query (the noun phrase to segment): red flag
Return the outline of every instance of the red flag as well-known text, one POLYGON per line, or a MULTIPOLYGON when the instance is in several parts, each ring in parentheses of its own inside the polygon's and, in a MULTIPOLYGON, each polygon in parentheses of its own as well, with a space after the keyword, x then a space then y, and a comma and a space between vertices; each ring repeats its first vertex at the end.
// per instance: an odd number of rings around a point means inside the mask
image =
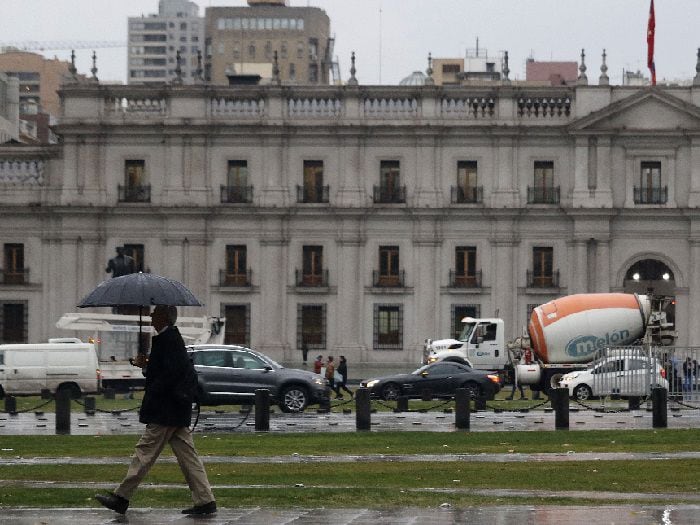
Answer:
POLYGON ((652 85, 656 85, 656 75, 654 57, 655 24, 655 19, 654 0, 651 0, 647 32, 647 46, 648 44, 647 63, 648 67, 651 73, 652 81, 652 85))

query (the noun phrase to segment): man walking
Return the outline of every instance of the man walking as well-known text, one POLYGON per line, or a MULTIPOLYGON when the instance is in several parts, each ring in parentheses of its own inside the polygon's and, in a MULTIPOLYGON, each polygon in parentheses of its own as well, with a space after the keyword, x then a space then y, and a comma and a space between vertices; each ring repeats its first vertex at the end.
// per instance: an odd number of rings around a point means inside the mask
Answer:
POLYGON ((174 326, 177 319, 177 309, 173 306, 157 305, 151 315, 152 324, 157 333, 152 340, 152 349, 148 360, 144 355, 138 355, 133 364, 142 368, 146 379, 144 396, 139 415, 140 422, 146 424, 146 429, 136 446, 126 477, 113 493, 94 496, 102 505, 122 515, 127 511, 130 499, 166 445, 170 445, 191 491, 194 506, 182 511, 183 514, 206 515, 216 513, 216 503, 202 462, 195 449, 192 436, 188 428, 191 420, 192 381, 196 381, 192 364, 187 354, 183 340, 178 329, 174 326))

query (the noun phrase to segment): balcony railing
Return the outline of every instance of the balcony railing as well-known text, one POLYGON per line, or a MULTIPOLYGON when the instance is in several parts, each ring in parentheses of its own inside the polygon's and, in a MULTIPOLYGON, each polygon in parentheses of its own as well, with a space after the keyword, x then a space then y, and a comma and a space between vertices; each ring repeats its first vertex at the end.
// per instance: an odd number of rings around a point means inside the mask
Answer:
POLYGON ((5 284, 29 284, 29 268, 24 268, 22 269, 16 269, 4 270, 0 269, 0 283, 5 284))
POLYGON ((253 196, 253 186, 239 186, 241 185, 234 186, 220 185, 221 197, 221 203, 251 203, 253 196))
POLYGON ((406 186, 390 187, 378 186, 374 185, 373 198, 374 203, 406 203, 406 186))
POLYGON ((560 187, 532 187, 528 186, 527 191, 527 200, 528 204, 559 204, 560 200, 560 187))
POLYGON ((661 187, 634 187, 634 204, 667 204, 668 196, 667 186, 661 187))
POLYGON ((219 275, 219 282, 220 286, 233 287, 250 287, 252 282, 252 270, 249 269, 244 272, 232 273, 226 270, 220 270, 219 275))
POLYGON ((151 185, 146 185, 132 186, 118 185, 118 198, 119 202, 140 202, 149 203, 151 200, 151 185))
POLYGON ((483 203, 483 187, 481 186, 468 187, 456 186, 451 186, 451 203, 483 203))
POLYGON ((329 203, 329 186, 325 185, 316 187, 310 187, 297 185, 297 203, 329 203))
POLYGON ((305 273, 301 270, 296 269, 295 272, 295 282, 297 287, 328 287, 329 277, 328 269, 324 269, 319 273, 305 273))
POLYGON ((398 273, 388 274, 382 274, 378 271, 374 270, 372 278, 373 287, 386 288, 401 288, 405 287, 405 271, 401 269, 398 273))
POLYGON ((547 275, 534 274, 532 271, 528 270, 526 275, 527 279, 527 288, 559 288, 559 271, 557 270, 547 275))
POLYGON ((482 273, 480 270, 475 272, 472 274, 457 274, 454 270, 450 270, 449 275, 449 286, 453 288, 481 288, 482 284, 482 273))

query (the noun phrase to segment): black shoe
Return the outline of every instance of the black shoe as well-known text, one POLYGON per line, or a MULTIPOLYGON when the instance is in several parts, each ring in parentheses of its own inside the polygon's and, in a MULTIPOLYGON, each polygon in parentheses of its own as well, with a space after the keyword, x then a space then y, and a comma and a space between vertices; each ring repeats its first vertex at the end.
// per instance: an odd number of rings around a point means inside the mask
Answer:
POLYGON ((217 509, 216 502, 212 501, 205 504, 200 505, 196 505, 188 509, 182 510, 182 514, 195 515, 205 515, 212 514, 216 513, 217 509))
POLYGON ((116 512, 120 514, 124 514, 128 508, 129 504, 129 500, 122 497, 113 493, 110 493, 106 495, 96 495, 95 499, 105 507, 116 512))

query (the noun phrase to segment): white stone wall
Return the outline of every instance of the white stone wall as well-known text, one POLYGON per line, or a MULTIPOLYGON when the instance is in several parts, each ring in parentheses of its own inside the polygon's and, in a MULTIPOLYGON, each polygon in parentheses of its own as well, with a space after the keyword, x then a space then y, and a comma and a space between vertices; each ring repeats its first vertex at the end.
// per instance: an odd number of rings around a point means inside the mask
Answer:
MULTIPOLYGON (((115 247, 127 243, 144 244, 148 269, 184 281, 206 305, 204 309, 185 309, 183 315, 220 315, 224 304, 250 304, 251 345, 282 361, 297 361, 297 309, 299 304, 326 304, 327 348, 322 354, 345 354, 351 362, 418 363, 424 338, 449 336, 452 304, 478 304, 482 315, 504 317, 509 336, 520 335, 528 307, 570 293, 620 291, 628 267, 645 258, 658 259, 674 270, 677 324, 681 345, 700 341, 700 325, 691 321, 699 297, 700 215, 700 98, 698 88, 531 88, 527 94, 507 86, 487 91, 425 87, 213 88, 201 86, 166 87, 157 96, 137 86, 117 87, 78 85, 64 87, 65 113, 57 130, 65 142, 52 156, 38 150, 33 158, 45 158, 45 177, 40 185, 13 188, 25 201, 11 201, 4 190, 0 199, 0 242, 25 241, 25 262, 31 269, 31 286, 0 286, 0 298, 29 300, 30 341, 59 335, 54 323, 107 275, 103 270, 115 247), (373 350, 373 312, 376 304, 401 304, 403 315, 403 350, 373 350), (669 202, 651 205, 633 204, 633 191, 641 161, 660 161, 669 202), (254 191, 252 204, 220 204, 220 193, 229 160, 246 160, 254 191), (226 289, 218 284, 227 244, 246 244, 248 265, 253 271, 251 288, 226 289), (295 270, 302 267, 302 247, 307 244, 322 245, 324 266, 329 269, 329 287, 306 291, 295 286, 295 270), (381 160, 399 160, 407 203, 383 205, 371 202, 381 160), (447 286, 456 246, 477 246, 477 269, 482 272, 482 288, 462 290, 447 286), (125 159, 145 159, 151 203, 117 203, 117 185, 123 184, 125 159), (330 185, 330 204, 297 204, 296 186, 302 184, 303 160, 324 161, 324 184, 330 185), (372 287, 372 272, 379 269, 378 247, 397 244, 407 286, 393 291, 372 287), (526 279, 535 246, 552 246, 560 283, 557 289, 528 289, 526 279), (477 160, 483 204, 450 204, 458 160, 477 160), (554 184, 560 188, 561 204, 527 204, 527 187, 532 185, 534 160, 554 161, 554 184), (519 98, 569 97, 570 114, 520 114, 519 98), (444 99, 487 100, 473 112, 470 105, 445 109, 444 99), (246 111, 221 111, 211 100, 225 100, 246 111), (335 100, 331 106, 319 105, 318 100, 335 100), (486 97, 494 97, 492 114, 486 97)), ((0 148, 0 162, 15 155, 10 148, 0 148)))

